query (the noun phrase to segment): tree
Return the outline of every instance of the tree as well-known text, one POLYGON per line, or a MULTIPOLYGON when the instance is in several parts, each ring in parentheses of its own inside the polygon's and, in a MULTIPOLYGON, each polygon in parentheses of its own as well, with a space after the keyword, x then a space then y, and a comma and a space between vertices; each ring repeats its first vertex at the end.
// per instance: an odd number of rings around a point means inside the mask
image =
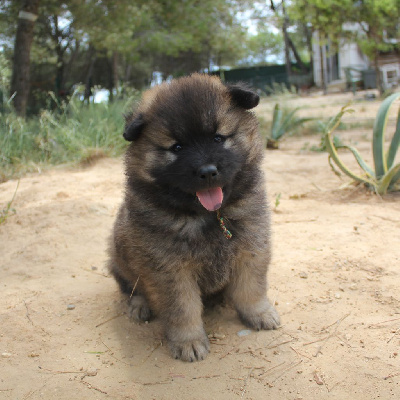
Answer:
POLYGON ((38 12, 39 4, 39 0, 25 0, 19 13, 18 18, 18 24, 14 48, 13 67, 11 86, 11 93, 14 97, 13 102, 17 114, 24 117, 26 113, 26 107, 29 93, 30 83, 30 55, 34 32, 33 31, 38 12))
POLYGON ((400 15, 400 0, 361 0, 357 1, 349 0, 294 0, 291 4, 289 11, 291 18, 305 22, 311 25, 313 30, 318 30, 323 41, 328 38, 333 43, 338 44, 346 40, 356 41, 363 53, 367 55, 372 61, 377 72, 377 84, 382 94, 383 91, 378 66, 378 60, 381 53, 399 49, 399 42, 390 42, 385 39, 385 32, 389 31, 396 32, 398 40, 399 38, 398 27, 400 15), (344 29, 346 23, 353 23, 358 29, 348 31, 344 29))
MULTIPOLYGON (((201 68, 207 68, 211 64, 222 65, 235 63, 245 55, 244 43, 246 38, 246 30, 236 15, 243 8, 243 2, 236 0, 204 0, 200 2, 196 0, 189 0, 182 2, 171 0, 160 3, 154 12, 152 26, 158 28, 151 31, 147 38, 148 48, 155 53, 178 59, 186 53, 190 58, 195 54, 201 68)), ((181 72, 194 72, 185 70, 181 72)))
MULTIPOLYGON (((297 40, 292 40, 291 36, 289 32, 294 25, 287 11, 287 3, 283 0, 279 3, 273 0, 269 0, 270 8, 275 14, 282 32, 284 41, 285 62, 287 75, 289 79, 292 74, 292 55, 303 74, 309 72, 310 68, 303 61, 297 46, 301 43, 297 40)), ((302 35, 305 39, 306 44, 308 35, 306 24, 301 24, 300 29, 295 25, 295 36, 302 35)), ((307 46, 310 53, 310 60, 312 56, 309 46, 307 46)))
POLYGON ((273 58, 275 58, 275 63, 277 59, 282 59, 284 52, 284 45, 283 36, 280 31, 276 32, 269 29, 268 25, 263 25, 258 29, 257 34, 247 36, 246 51, 247 55, 245 62, 250 65, 261 64, 265 64, 266 60, 273 58))
POLYGON ((361 28, 356 33, 355 39, 363 53, 367 55, 373 62, 377 75, 377 84, 381 94, 384 90, 379 69, 378 59, 382 52, 400 51, 399 41, 400 37, 398 28, 400 15, 400 4, 399 0, 362 0, 357 6, 354 21, 361 28), (396 36, 397 42, 388 41, 385 35, 389 32, 393 32, 396 36))
POLYGON ((4 2, 0 6, 0 42, 5 45, 0 49, 5 54, 16 37, 14 51, 17 56, 21 48, 28 49, 26 45, 20 45, 20 33, 26 21, 18 18, 18 30, 16 22, 18 12, 24 7, 40 3, 39 16, 35 24, 31 20, 29 35, 29 58, 19 62, 16 55, 13 64, 14 73, 12 90, 16 92, 15 105, 21 115, 26 113, 26 98, 29 88, 29 74, 21 72, 22 67, 27 68, 31 63, 31 89, 29 99, 29 112, 38 112, 47 102, 49 90, 57 95, 70 93, 76 83, 85 83, 88 95, 92 86, 99 85, 110 90, 110 98, 124 90, 124 82, 139 88, 150 82, 153 71, 162 71, 164 78, 206 69, 213 65, 233 65, 246 55, 246 28, 238 14, 252 5, 252 0, 134 0, 17 0, 4 2), (25 79, 24 90, 15 87, 21 76, 25 79))

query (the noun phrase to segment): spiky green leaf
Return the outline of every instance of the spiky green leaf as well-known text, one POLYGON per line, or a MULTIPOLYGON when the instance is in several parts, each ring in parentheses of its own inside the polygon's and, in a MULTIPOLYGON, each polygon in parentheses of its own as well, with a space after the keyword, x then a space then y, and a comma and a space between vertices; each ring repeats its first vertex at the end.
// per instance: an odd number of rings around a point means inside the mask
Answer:
POLYGON ((285 117, 283 120, 283 121, 279 127, 278 131, 276 132, 277 138, 278 139, 286 132, 289 130, 290 125, 293 120, 295 113, 298 111, 299 107, 297 107, 289 112, 285 117))
POLYGON ((387 172, 382 178, 379 182, 377 186, 377 192, 382 195, 387 193, 388 189, 398 181, 400 177, 400 163, 390 168, 387 172))
POLYGON ((345 165, 341 159, 338 154, 335 146, 333 142, 332 133, 337 126, 339 125, 341 118, 345 113, 354 111, 348 109, 349 104, 345 105, 347 106, 342 107, 341 111, 333 118, 329 122, 327 126, 327 130, 325 134, 325 140, 326 148, 330 156, 339 168, 343 172, 351 178, 358 182, 362 183, 367 184, 373 187, 375 186, 375 182, 367 176, 367 177, 360 176, 354 173, 345 165))
POLYGON ((395 93, 390 96, 383 101, 378 111, 377 116, 375 120, 373 131, 373 156, 375 168, 375 174, 378 180, 379 179, 384 176, 388 169, 388 165, 385 153, 384 147, 385 133, 388 117, 389 110, 395 100, 400 97, 400 93, 395 93))
POLYGON ((271 130, 271 138, 276 140, 276 139, 280 138, 277 136, 279 132, 279 128, 281 124, 282 115, 282 111, 280 108, 279 104, 276 104, 274 108, 272 125, 271 130))
POLYGON ((399 108, 396 125, 396 129, 389 148, 387 156, 387 167, 390 168, 392 167, 398 149, 400 145, 400 108, 399 108))
POLYGON ((363 159, 359 153, 358 150, 351 146, 345 145, 339 145, 341 146, 336 146, 336 149, 346 149, 350 151, 354 156, 356 160, 360 167, 364 170, 368 177, 374 179, 375 177, 374 171, 372 169, 363 159))

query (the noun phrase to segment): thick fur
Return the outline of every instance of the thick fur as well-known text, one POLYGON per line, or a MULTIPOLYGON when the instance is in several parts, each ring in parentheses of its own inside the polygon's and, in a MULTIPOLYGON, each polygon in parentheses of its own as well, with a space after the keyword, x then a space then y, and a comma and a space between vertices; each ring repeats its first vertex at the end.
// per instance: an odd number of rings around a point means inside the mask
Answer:
POLYGON ((209 350, 209 342, 202 323, 203 299, 221 292, 232 303, 243 323, 254 329, 275 329, 279 324, 278 314, 266 298, 266 275, 271 253, 270 248, 269 214, 264 186, 264 180, 260 165, 263 153, 257 121, 250 109, 258 104, 259 97, 243 85, 226 86, 216 77, 195 74, 156 87, 146 92, 136 111, 127 117, 124 137, 132 142, 126 153, 125 162, 127 179, 125 197, 116 220, 110 246, 109 268, 124 292, 131 296, 131 315, 137 320, 147 320, 154 315, 162 320, 166 338, 173 357, 187 361, 204 360, 209 350), (229 241, 223 234, 215 213, 207 211, 196 198, 196 192, 209 187, 222 186, 224 197, 220 212, 233 236, 229 241), (218 174, 206 180, 199 175, 199 167, 212 164, 216 166, 218 174))

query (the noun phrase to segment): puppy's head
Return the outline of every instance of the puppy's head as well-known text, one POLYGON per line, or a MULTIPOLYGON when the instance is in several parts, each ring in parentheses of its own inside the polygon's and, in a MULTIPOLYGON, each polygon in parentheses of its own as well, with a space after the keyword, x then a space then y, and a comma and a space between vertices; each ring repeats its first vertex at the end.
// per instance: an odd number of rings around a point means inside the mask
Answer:
POLYGON ((164 197, 168 205, 191 210, 204 210, 213 211, 230 202, 250 182, 243 182, 243 171, 248 170, 251 165, 258 164, 261 154, 256 117, 249 111, 259 103, 259 96, 244 86, 238 85, 225 86, 218 78, 197 74, 157 86, 145 93, 141 103, 135 113, 127 117, 124 138, 132 142, 126 156, 127 175, 134 181, 139 182, 145 190, 152 190, 155 196, 164 197))

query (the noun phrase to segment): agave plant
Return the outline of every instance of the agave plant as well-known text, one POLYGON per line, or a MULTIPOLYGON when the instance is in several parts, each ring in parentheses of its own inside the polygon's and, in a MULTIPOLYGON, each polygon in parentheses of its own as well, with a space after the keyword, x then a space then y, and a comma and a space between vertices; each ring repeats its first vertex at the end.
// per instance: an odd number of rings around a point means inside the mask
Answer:
POLYGON ((296 112, 301 108, 298 107, 285 113, 280 107, 279 104, 276 104, 273 113, 273 117, 270 135, 267 138, 267 148, 272 149, 279 149, 279 141, 284 134, 293 131, 297 127, 301 125, 306 122, 313 120, 313 118, 303 118, 296 116, 296 112))
POLYGON ((385 134, 389 111, 395 100, 400 98, 400 93, 394 93, 383 101, 379 109, 374 123, 372 144, 373 152, 374 170, 369 166, 354 147, 345 145, 335 146, 333 142, 332 133, 339 124, 342 116, 347 112, 354 111, 348 109, 348 105, 344 106, 338 114, 329 121, 325 135, 326 148, 329 154, 329 162, 335 172, 332 159, 340 170, 357 182, 362 183, 371 188, 378 194, 382 195, 390 191, 396 191, 400 190, 400 163, 394 164, 395 157, 400 144, 400 108, 399 110, 396 125, 396 129, 387 153, 384 148, 385 134), (337 149, 348 149, 354 156, 364 173, 359 175, 350 170, 339 157, 337 149))

